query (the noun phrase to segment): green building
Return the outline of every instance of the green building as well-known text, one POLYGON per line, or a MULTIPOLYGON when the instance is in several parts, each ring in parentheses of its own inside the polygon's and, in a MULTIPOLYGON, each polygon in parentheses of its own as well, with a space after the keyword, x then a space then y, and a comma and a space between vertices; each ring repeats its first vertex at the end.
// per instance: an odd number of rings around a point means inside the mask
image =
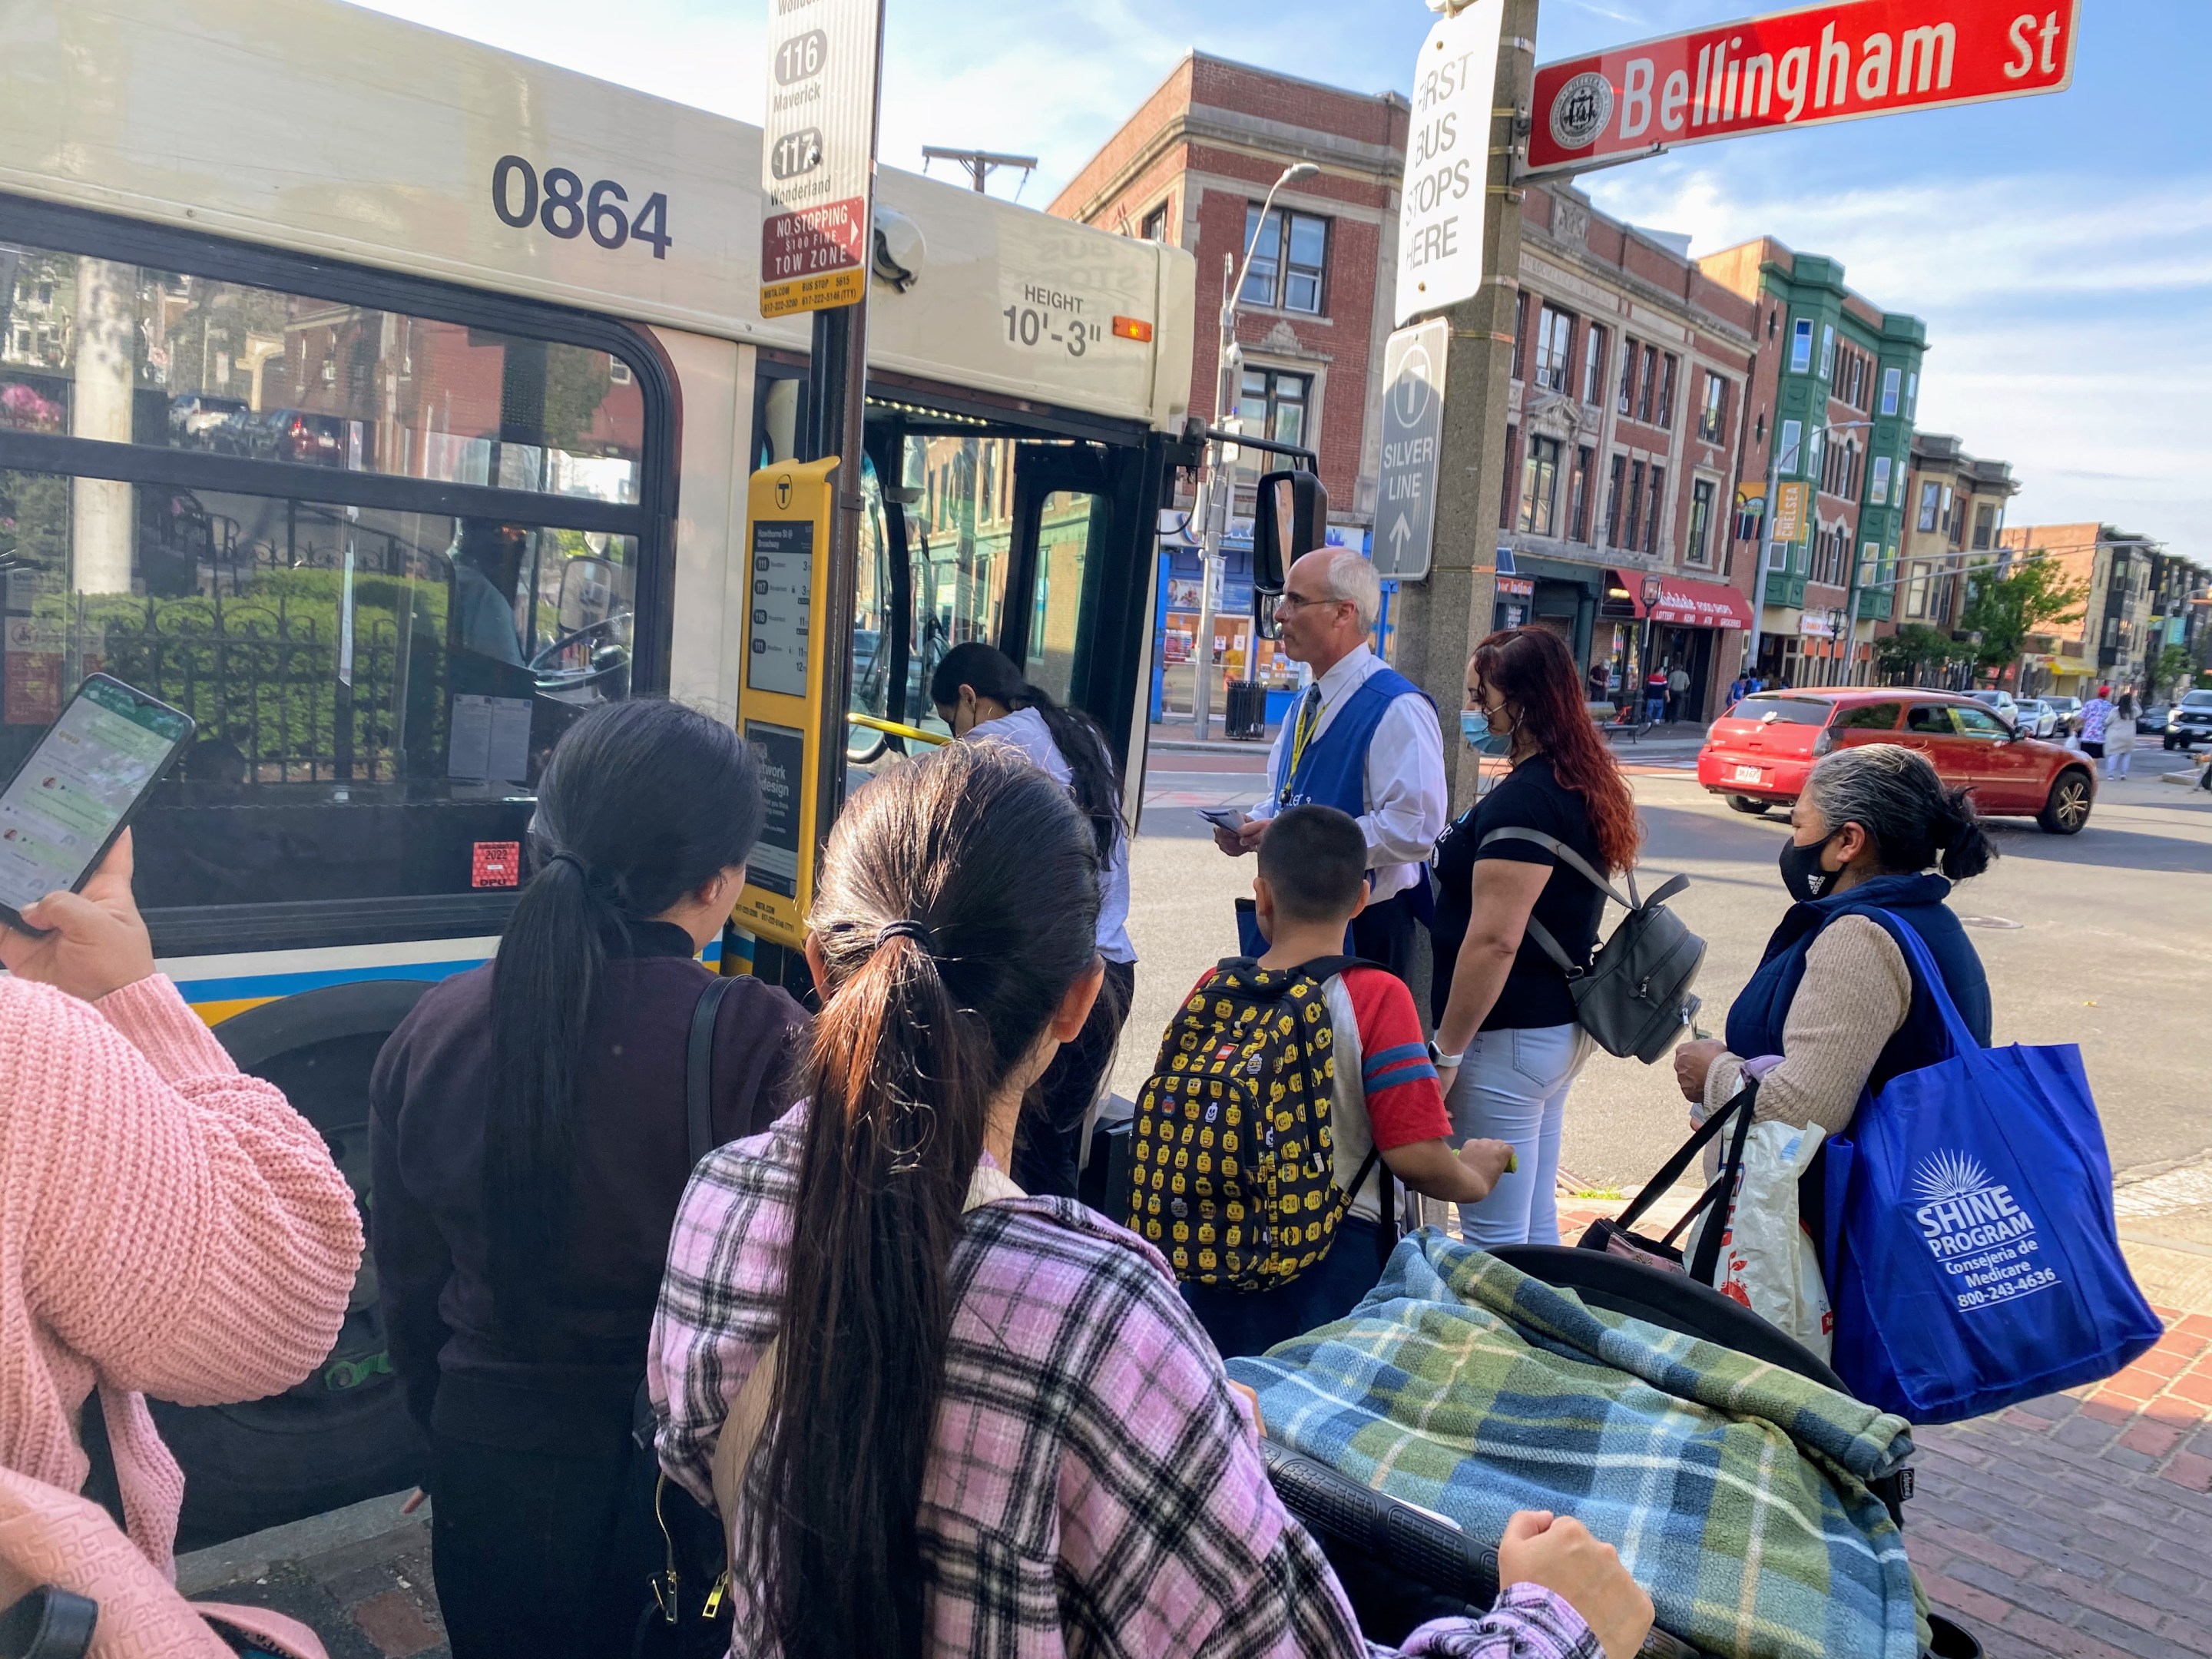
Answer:
POLYGON ((1881 310, 1847 287, 1839 260, 1797 253, 1768 237, 1698 260, 1705 274, 1759 305, 1759 362, 1753 382, 1753 425, 1742 464, 1745 484, 1806 483, 1811 506, 1791 543, 1771 549, 1759 611, 1758 669, 1796 685, 1863 683, 1870 675, 1872 637, 1893 618, 1914 420, 1927 337, 1921 319, 1881 310), (1845 623, 1855 560, 1858 567, 1855 623, 1845 623), (1848 633, 1856 647, 1849 667, 1842 639, 1848 633))

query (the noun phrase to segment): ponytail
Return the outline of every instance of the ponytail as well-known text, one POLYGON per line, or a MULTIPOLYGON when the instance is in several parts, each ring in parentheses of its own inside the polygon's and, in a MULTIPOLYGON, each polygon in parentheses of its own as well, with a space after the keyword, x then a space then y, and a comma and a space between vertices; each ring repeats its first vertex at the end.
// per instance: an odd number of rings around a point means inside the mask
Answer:
POLYGON ((1940 870, 1946 878, 1954 882, 1978 876, 1984 872, 1997 854, 1986 834, 1968 791, 1963 787, 1946 787, 1941 791, 1940 803, 1934 814, 1932 841, 1941 850, 1940 870))
POLYGON ((534 872, 519 896, 494 962, 491 1003, 493 1071, 485 1126, 483 1181, 494 1316, 503 1339, 524 1354, 540 1353, 550 1302, 571 1255, 570 1199, 580 1105, 575 1093, 589 1028, 611 955, 623 948, 631 926, 663 914, 724 869, 745 861, 757 836, 763 811, 754 754, 734 732, 705 715, 667 702, 639 700, 602 706, 563 733, 539 783, 538 810, 529 836, 534 872))
POLYGON ((779 1325, 770 1433, 763 1447, 764 1499, 743 1510, 738 1552, 788 1659, 923 1653, 923 1567, 915 1529, 953 1308, 949 1272, 968 1188, 1000 1095, 1073 982, 1091 963, 1099 887, 1092 841, 1064 793, 1028 762, 989 745, 956 744, 888 769, 852 798, 831 835, 810 924, 822 951, 825 1003, 814 1024, 793 1230, 779 1325))
POLYGON ((941 708, 957 703, 961 686, 1013 710, 1033 709, 1043 721, 1053 742, 1072 772, 1071 794, 1091 826, 1102 864, 1109 860, 1121 835, 1121 781, 1103 731, 1085 712, 1058 704, 1046 690, 1027 681, 1010 659, 990 646, 973 641, 955 647, 941 659, 930 680, 930 699, 941 708))

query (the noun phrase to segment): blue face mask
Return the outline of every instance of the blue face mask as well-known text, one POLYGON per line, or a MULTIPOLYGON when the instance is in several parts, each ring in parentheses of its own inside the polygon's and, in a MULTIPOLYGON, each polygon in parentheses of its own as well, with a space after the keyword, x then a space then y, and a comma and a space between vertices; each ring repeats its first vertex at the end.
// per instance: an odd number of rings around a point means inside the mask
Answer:
POLYGON ((1459 717, 1463 741, 1479 754, 1488 756, 1502 756, 1510 752, 1512 742, 1510 734, 1497 734, 1491 732, 1485 714, 1479 711, 1462 709, 1459 717))

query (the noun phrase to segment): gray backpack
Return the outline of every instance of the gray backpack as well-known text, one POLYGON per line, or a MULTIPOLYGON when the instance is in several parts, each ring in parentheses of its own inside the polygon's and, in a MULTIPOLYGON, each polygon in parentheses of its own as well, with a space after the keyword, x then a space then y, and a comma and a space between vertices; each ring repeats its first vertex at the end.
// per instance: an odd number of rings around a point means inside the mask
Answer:
POLYGON ((1651 1064, 1670 1051, 1701 1004, 1689 991, 1705 955, 1706 945, 1665 907, 1665 901, 1686 887, 1689 878, 1677 873, 1646 898, 1638 898, 1633 872, 1627 873, 1629 896, 1624 897, 1589 863, 1555 837, 1531 829, 1507 826, 1484 836, 1481 847, 1502 839, 1526 840, 1545 848, 1629 912, 1620 925, 1585 963, 1576 963, 1532 914, 1525 931, 1566 974, 1578 1024, 1610 1054, 1651 1064))

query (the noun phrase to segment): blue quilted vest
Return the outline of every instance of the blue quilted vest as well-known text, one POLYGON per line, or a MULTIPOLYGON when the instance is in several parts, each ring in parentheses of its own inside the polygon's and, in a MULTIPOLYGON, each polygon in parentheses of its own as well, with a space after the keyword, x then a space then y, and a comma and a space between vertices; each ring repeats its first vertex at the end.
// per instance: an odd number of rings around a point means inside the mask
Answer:
MULTIPOLYGON (((1729 1052, 1747 1058, 1782 1052, 1785 1018, 1804 975, 1807 952, 1822 928, 1839 915, 1865 914, 1893 934, 1899 923, 1912 927, 1934 957, 1946 988, 1973 1035, 1985 1048, 1990 1042, 1991 1006, 1984 967, 1956 916, 1944 902, 1952 884, 1939 875, 1922 874, 1880 876, 1844 891, 1792 906, 1771 937, 1759 968, 1731 1006, 1724 1033, 1729 1052)), ((1942 1018, 1909 953, 1905 961, 1913 978, 1912 1003, 1905 1020, 1877 1057, 1868 1086, 1877 1092, 1894 1076, 1935 1064, 1950 1052, 1942 1018)))

